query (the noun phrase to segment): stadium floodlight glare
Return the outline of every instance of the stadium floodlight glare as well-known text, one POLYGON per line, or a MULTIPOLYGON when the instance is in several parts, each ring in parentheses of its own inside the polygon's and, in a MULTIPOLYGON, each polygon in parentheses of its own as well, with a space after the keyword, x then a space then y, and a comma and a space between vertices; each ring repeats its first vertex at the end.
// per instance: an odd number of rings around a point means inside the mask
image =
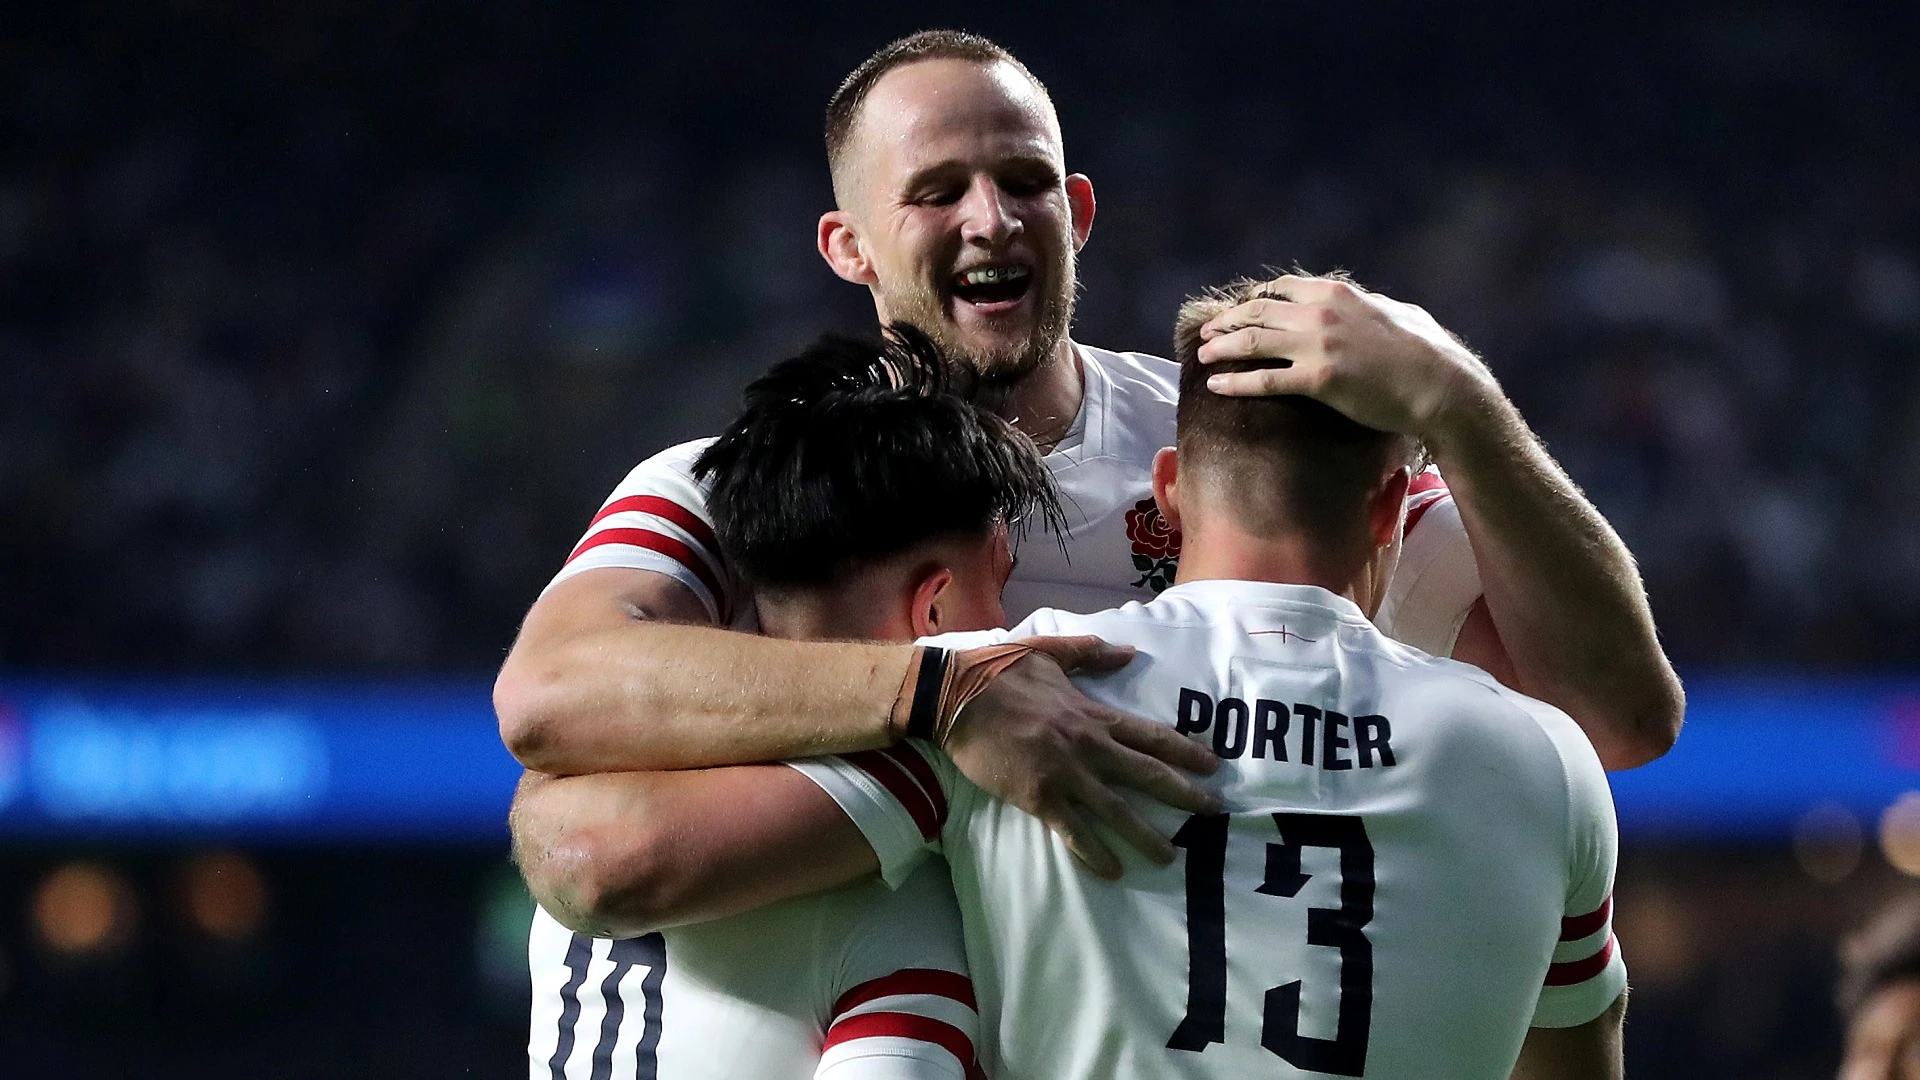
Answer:
POLYGON ((117 952, 129 942, 137 928, 138 914, 134 890, 121 874, 111 868, 97 863, 75 862, 56 869, 43 880, 34 895, 31 911, 32 924, 40 941, 55 954, 76 959, 88 958, 117 952))
POLYGON ((1880 824, 1880 841, 1883 854, 1889 864, 1904 874, 1911 876, 1920 876, 1920 791, 1909 791, 1903 795, 1883 813, 1880 824))
POLYGON ((1865 845, 1864 830, 1859 818, 1853 811, 1836 802, 1824 801, 1813 805, 1794 825, 1792 844, 1796 861, 1809 877, 1823 885, 1837 885, 1851 876, 1860 864, 1865 845))
POLYGON ((206 936, 230 943, 241 942, 255 935, 261 929, 269 904, 269 894, 265 879, 250 859, 235 852, 215 851, 198 854, 188 860, 181 871, 180 901, 188 920, 193 927, 206 936))

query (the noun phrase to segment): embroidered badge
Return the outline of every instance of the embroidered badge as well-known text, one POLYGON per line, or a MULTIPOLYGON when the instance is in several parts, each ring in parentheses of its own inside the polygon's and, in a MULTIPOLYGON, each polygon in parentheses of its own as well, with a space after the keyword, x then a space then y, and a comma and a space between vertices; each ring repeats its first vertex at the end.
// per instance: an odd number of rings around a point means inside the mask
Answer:
POLYGON ((1164 520, 1153 498, 1140 500, 1125 516, 1126 530, 1131 546, 1134 566, 1143 574, 1142 578, 1132 583, 1134 587, 1148 588, 1156 594, 1167 588, 1173 581, 1181 548, 1181 534, 1164 520))

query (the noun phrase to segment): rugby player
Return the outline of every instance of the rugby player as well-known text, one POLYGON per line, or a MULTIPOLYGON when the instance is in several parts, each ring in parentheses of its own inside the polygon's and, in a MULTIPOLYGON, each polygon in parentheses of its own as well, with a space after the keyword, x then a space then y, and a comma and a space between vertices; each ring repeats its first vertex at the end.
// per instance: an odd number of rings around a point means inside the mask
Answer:
MULTIPOLYGON (((743 413, 698 458, 726 557, 764 601, 763 630, 774 637, 909 641, 932 632, 1003 627, 1001 591, 1012 562, 1007 531, 1037 520, 1056 526, 1061 515, 1051 477, 1032 443, 997 416, 953 393, 972 372, 951 366, 912 328, 899 328, 883 345, 828 338, 749 386, 743 413)), ((944 867, 934 862, 895 890, 873 879, 706 922, 612 940, 576 936, 549 919, 537 924, 530 949, 536 962, 531 1076, 639 1076, 672 1080, 962 1080, 972 1074, 978 1021, 964 960, 959 919, 944 867)), ((765 798, 793 775, 781 765, 652 774, 633 784, 598 776, 576 777, 568 841, 537 829, 516 833, 522 862, 537 868, 557 849, 590 850, 598 871, 615 875, 679 833, 702 831, 709 817, 787 812, 765 798)), ((700 862, 688 891, 756 908, 753 881, 840 883, 820 874, 806 847, 744 845, 700 862)), ((585 880, 530 872, 543 905, 604 934, 625 930, 619 912, 572 890, 585 880)), ((837 813, 824 794, 797 791, 803 814, 837 813)), ((847 759, 889 768, 888 750, 847 759)), ((525 805, 537 806, 539 780, 525 805)))

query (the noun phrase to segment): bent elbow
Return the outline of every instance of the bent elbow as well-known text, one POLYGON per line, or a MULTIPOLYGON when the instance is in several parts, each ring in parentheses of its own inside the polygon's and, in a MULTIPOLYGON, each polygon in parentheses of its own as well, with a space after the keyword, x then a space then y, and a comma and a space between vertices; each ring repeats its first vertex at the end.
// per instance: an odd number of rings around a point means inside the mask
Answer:
POLYGON ((686 765, 637 736, 662 721, 662 713, 650 707, 661 692, 653 673, 659 662, 635 646, 636 663, 622 667, 617 679, 604 670, 604 655, 585 643, 524 654, 510 654, 495 679, 491 698, 504 747, 527 769, 558 776, 616 769, 678 768, 686 765))
POLYGON ((589 830, 556 846, 547 856, 546 888, 534 892, 558 922, 577 932, 600 937, 633 937, 673 923, 679 889, 657 844, 628 826, 622 828, 622 841, 617 847, 603 842, 599 830, 589 830))
POLYGON ((526 768, 540 772, 555 772, 549 753, 551 744, 550 699, 554 679, 527 670, 527 665, 515 662, 510 658, 500 671, 493 686, 492 701, 502 742, 511 754, 526 768))
POLYGON ((1646 760, 1651 761, 1665 755, 1676 744, 1684 723, 1686 707, 1685 690, 1677 676, 1669 671, 1664 690, 1655 706, 1650 710, 1643 731, 1643 740, 1649 753, 1646 760))
POLYGON ((1616 715, 1608 729, 1618 733, 1616 738, 1606 740, 1602 750, 1602 763, 1608 771, 1621 771, 1646 765, 1666 755, 1677 742, 1685 717, 1685 693, 1677 677, 1669 673, 1661 692, 1632 712, 1616 715))

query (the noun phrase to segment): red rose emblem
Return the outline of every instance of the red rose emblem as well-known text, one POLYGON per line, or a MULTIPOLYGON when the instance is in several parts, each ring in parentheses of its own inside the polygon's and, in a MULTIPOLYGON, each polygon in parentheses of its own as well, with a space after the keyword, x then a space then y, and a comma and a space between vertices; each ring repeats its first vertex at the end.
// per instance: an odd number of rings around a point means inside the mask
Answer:
POLYGON ((1182 547, 1181 534, 1162 517, 1155 501, 1150 498, 1142 500, 1126 513, 1125 522, 1135 567, 1143 576, 1132 584, 1136 587, 1148 589, 1157 594, 1170 586, 1177 572, 1177 561, 1182 547))
POLYGON ((1154 499, 1144 499, 1126 513, 1126 531, 1134 553, 1152 559, 1177 558, 1181 550, 1181 534, 1164 519, 1154 499))

